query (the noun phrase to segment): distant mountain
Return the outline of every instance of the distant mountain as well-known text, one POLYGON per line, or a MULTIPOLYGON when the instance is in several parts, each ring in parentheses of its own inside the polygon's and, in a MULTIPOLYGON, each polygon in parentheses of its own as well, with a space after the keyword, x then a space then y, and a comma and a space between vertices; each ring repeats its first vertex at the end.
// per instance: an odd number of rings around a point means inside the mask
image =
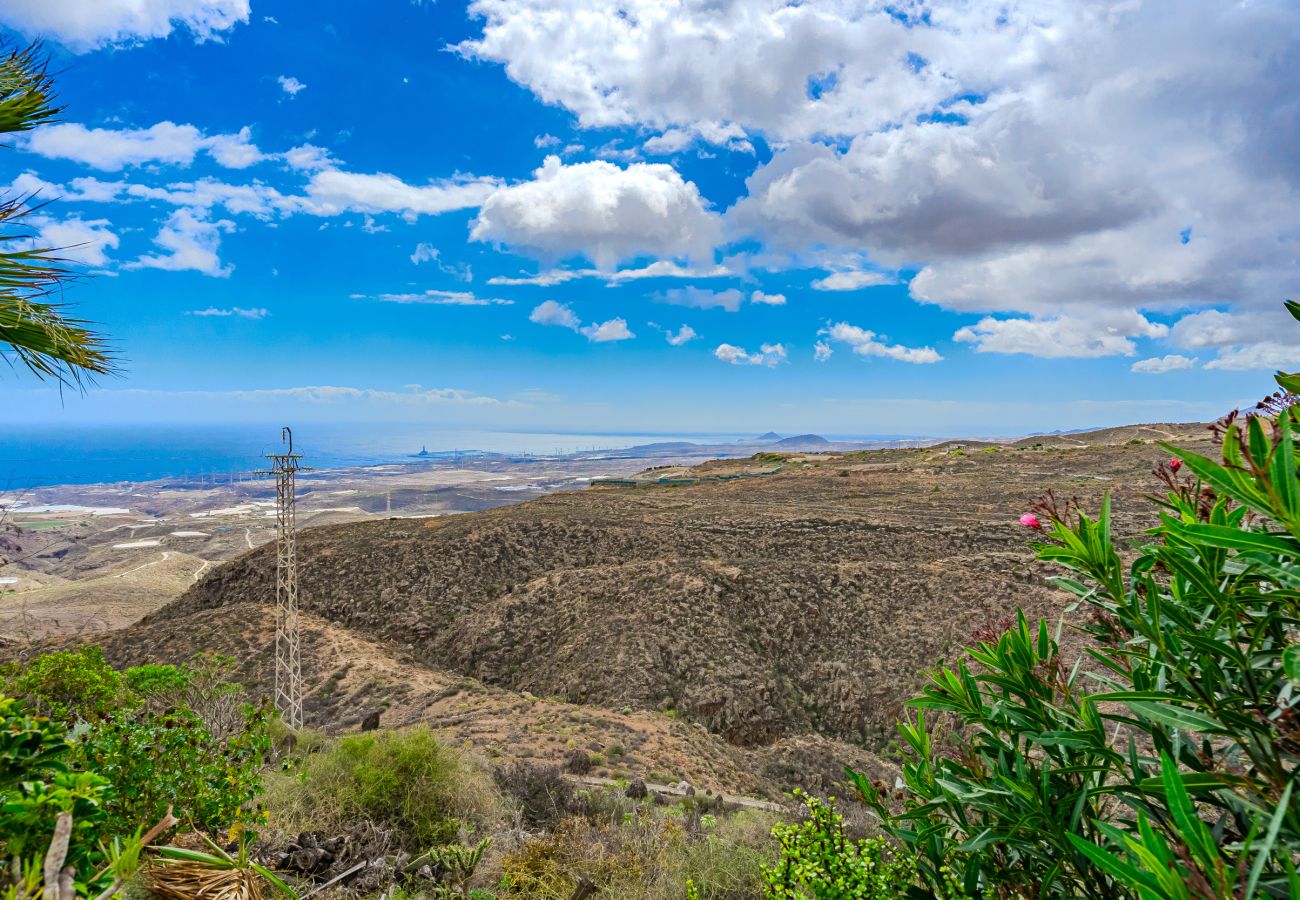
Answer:
POLYGON ((831 442, 821 436, 814 434, 803 434, 782 439, 775 442, 773 446, 777 448, 800 449, 823 448, 828 446, 831 442))
POLYGON ((778 441, 782 439, 781 435, 771 431, 760 435, 753 440, 757 441, 778 441))

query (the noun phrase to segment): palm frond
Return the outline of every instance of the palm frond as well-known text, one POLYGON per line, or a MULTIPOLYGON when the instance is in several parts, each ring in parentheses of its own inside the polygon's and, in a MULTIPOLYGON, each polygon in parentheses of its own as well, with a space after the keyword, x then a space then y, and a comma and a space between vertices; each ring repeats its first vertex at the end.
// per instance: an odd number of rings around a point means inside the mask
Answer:
POLYGON ((0 133, 23 132, 54 121, 65 107, 58 105, 52 78, 48 70, 48 60, 44 55, 38 42, 23 48, 17 48, 0 44, 0 133))
MULTIPOLYGON (((83 387, 87 379, 116 372, 116 363, 103 338, 84 320, 68 315, 62 296, 64 287, 78 279, 58 250, 36 246, 33 230, 22 221, 40 207, 32 205, 30 196, 0 198, 0 357, 11 363, 21 363, 40 379, 52 379, 63 385, 83 387)), ((0 133, 22 132, 53 121, 63 108, 56 103, 47 61, 37 44, 14 50, 0 43, 0 133)))

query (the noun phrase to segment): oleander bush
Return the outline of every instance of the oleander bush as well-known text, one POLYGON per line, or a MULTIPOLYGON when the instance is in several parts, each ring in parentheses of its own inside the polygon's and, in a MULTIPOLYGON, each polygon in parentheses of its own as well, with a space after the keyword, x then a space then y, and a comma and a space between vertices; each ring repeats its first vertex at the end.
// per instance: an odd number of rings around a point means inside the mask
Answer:
POLYGON ((1113 546, 1109 501, 1094 518, 1048 494, 1021 521, 1044 534, 1037 556, 1069 570, 1055 582, 1075 597, 1090 644, 1082 661, 1063 658, 1058 627, 1020 617, 965 651, 955 664, 936 667, 900 730, 908 752, 900 789, 849 773, 902 852, 915 855, 917 883, 938 894, 952 876, 967 893, 1003 896, 1115 898, 1239 898, 1300 896, 1300 800, 1296 788, 1300 741, 1300 488, 1296 452, 1300 375, 1278 375, 1282 389, 1245 416, 1231 415, 1218 424, 1220 459, 1182 453, 1156 471, 1166 488, 1149 541, 1126 558, 1113 546))
MULTIPOLYGON (((1048 491, 1020 521, 1044 534, 1036 555, 1069 571, 1054 582, 1072 596, 1089 644, 1082 660, 1063 657, 1060 624, 1032 623, 1022 614, 985 629, 955 664, 933 668, 923 692, 906 705, 915 713, 899 725, 906 758, 900 783, 889 785, 847 772, 894 844, 847 840, 832 808, 811 800, 806 822, 778 827, 783 859, 765 872, 769 897, 957 896, 1169 900, 1300 897, 1300 802, 1296 786, 1300 748, 1300 477, 1295 444, 1300 422, 1300 374, 1277 374, 1280 389, 1244 416, 1234 412, 1215 425, 1219 459, 1179 452, 1154 472, 1165 487, 1148 541, 1121 554, 1112 540, 1109 498, 1094 518, 1048 491)), ((1300 304, 1287 302, 1287 309, 1300 321, 1300 304)))

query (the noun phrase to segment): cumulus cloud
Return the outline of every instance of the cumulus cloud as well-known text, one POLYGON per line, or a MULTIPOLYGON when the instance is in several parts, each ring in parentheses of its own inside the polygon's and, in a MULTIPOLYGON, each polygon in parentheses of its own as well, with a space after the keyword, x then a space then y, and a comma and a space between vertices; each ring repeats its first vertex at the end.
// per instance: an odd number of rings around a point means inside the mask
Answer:
MULTIPOLYGON (((371 298, 379 301, 400 304, 470 306, 490 306, 513 305, 514 300, 480 297, 470 292, 464 292, 430 289, 416 293, 381 293, 371 298)), ((367 295, 352 295, 352 299, 365 299, 367 295)))
POLYGON ((721 238, 720 216, 710 211, 695 184, 686 181, 669 165, 636 163, 623 167, 601 160, 565 166, 558 156, 548 156, 531 181, 499 187, 484 199, 471 231, 472 240, 497 243, 543 258, 587 257, 601 270, 613 270, 620 261, 647 255, 666 258, 707 258, 721 238))
POLYGON ((110 172, 131 165, 159 162, 189 166, 205 141, 202 132, 193 125, 166 122, 159 123, 145 129, 110 129, 90 128, 78 123, 62 123, 44 126, 34 130, 20 146, 27 150, 49 158, 71 159, 110 172))
POLYGON ((779 293, 767 294, 760 290, 755 290, 750 297, 750 302, 755 304, 766 305, 786 305, 786 296, 779 293))
MULTIPOLYGON (((1138 315, 1212 305, 1258 319, 1300 281, 1300 155, 1300 97, 1284 74, 1300 69, 1300 6, 1276 2, 1241 4, 1011 4, 979 1, 884 7, 829 0, 716 4, 677 0, 634 0, 616 5, 575 0, 559 12, 550 0, 474 0, 483 32, 458 46, 460 53, 502 64, 507 75, 546 102, 572 111, 582 127, 632 126, 654 132, 645 152, 675 153, 708 131, 764 136, 775 153, 748 178, 746 194, 726 215, 730 233, 764 240, 766 251, 801 256, 837 248, 889 269, 918 269, 910 290, 914 298, 960 312, 1071 319, 1083 351, 1129 352, 1097 310, 1138 315)), ((1219 346, 1266 345, 1272 338, 1259 325, 1247 341, 1219 346)), ((833 272, 822 287, 853 283, 833 272)))
POLYGON ((25 222, 35 229, 36 233, 29 243, 30 247, 55 250, 61 258, 89 266, 102 267, 109 265, 110 261, 106 251, 119 247, 120 237, 111 230, 109 219, 82 220, 78 215, 62 220, 42 215, 28 217, 25 222))
POLYGON ((594 323, 584 326, 579 318, 568 305, 551 300, 547 300, 535 307, 530 314, 530 321, 543 325, 563 327, 585 336, 593 343, 627 340, 635 337, 628 327, 626 321, 621 318, 610 319, 602 323, 594 323))
POLYGON ((176 26, 186 28, 198 42, 216 38, 238 23, 248 23, 250 0, 7 0, 0 10, 0 22, 31 38, 52 37, 76 52, 84 52, 106 45, 169 36, 176 26))
POLYGON ((676 333, 667 329, 663 329, 667 343, 672 346, 681 346, 699 336, 694 329, 687 324, 683 324, 676 333))
POLYGON ((296 97, 296 95, 308 86, 295 77, 281 75, 276 80, 284 93, 291 97, 296 97))
POLYGON ((264 155, 251 141, 251 131, 247 126, 236 133, 207 136, 196 126, 163 121, 146 128, 131 129, 89 128, 81 123, 61 123, 43 126, 34 130, 18 145, 26 150, 48 158, 73 160, 105 171, 118 171, 125 167, 156 163, 189 166, 200 151, 206 151, 222 166, 235 169, 245 168, 264 159, 264 155))
POLYGON ((411 262, 416 265, 426 262, 435 262, 439 259, 440 251, 432 245, 424 242, 419 242, 410 256, 411 262))
POLYGON ((1248 345, 1228 347, 1221 349, 1218 356, 1205 365, 1205 369, 1213 369, 1239 371, 1260 369, 1293 371, 1300 366, 1300 347, 1271 341, 1262 341, 1248 345))
POLYGON ((687 287, 665 291, 656 298, 663 302, 673 305, 705 309, 718 308, 731 312, 737 312, 745 296, 737 289, 717 291, 693 287, 687 287))
POLYGON ((625 320, 621 318, 616 318, 600 323, 582 327, 579 332, 587 337, 590 341, 598 343, 631 339, 636 336, 629 329, 625 320))
POLYGON ((295 207, 312 214, 327 216, 347 211, 369 212, 396 212, 412 220, 422 214, 433 215, 477 206, 493 193, 498 183, 493 179, 471 177, 446 179, 425 185, 412 185, 393 175, 384 173, 368 174, 347 172, 335 169, 326 169, 313 175, 306 188, 306 197, 296 200, 295 207))
POLYGON ((787 352, 782 344, 762 344, 758 353, 749 353, 744 348, 723 342, 714 349, 714 356, 721 361, 735 365, 748 365, 774 367, 787 360, 787 352))
POLYGON ((644 266, 610 271, 595 269, 554 269, 527 276, 493 276, 487 283, 497 285, 528 285, 549 286, 583 278, 599 278, 612 285, 624 282, 652 278, 704 279, 729 276, 734 273, 727 267, 719 264, 710 268, 684 266, 672 260, 657 260, 644 266))
POLYGON ((1188 369, 1194 367, 1197 363, 1196 359, 1181 355, 1172 354, 1161 357, 1155 357, 1139 360, 1132 364, 1131 369, 1134 373, 1157 374, 1163 374, 1168 372, 1188 369))
POLYGON ((529 319, 535 323, 548 326, 557 326, 571 329, 576 331, 580 326, 580 320, 570 307, 553 300, 547 300, 535 307, 530 314, 529 319))
POLYGON ((281 156, 290 168, 301 171, 315 171, 335 167, 337 163, 328 150, 311 144, 305 144, 291 148, 281 156))
POLYGON ((460 53, 505 64, 507 75, 548 102, 571 110, 584 128, 639 124, 685 132, 728 133, 742 125, 786 139, 879 127, 927 109, 953 91, 952 79, 933 71, 917 73, 908 61, 910 49, 929 54, 932 37, 909 33, 908 24, 882 10, 824 0, 809 3, 703 4, 685 0, 637 0, 617 5, 594 2, 574 3, 559 11, 551 0, 475 0, 469 11, 485 19, 482 36, 458 46, 460 53), (810 98, 810 85, 822 87, 810 98))
POLYGON ((153 241, 165 253, 145 255, 123 267, 128 269, 149 268, 170 271, 195 271, 214 277, 229 277, 234 266, 222 264, 219 255, 221 233, 235 230, 235 224, 228 220, 208 220, 202 210, 181 208, 172 213, 153 241))
POLYGON ((1046 358, 1097 357, 1116 355, 1132 356, 1137 352, 1132 338, 1162 338, 1170 331, 1166 325, 1151 322, 1137 312, 1120 310, 1088 318, 1061 316, 1049 318, 984 318, 972 326, 963 327, 954 334, 954 340, 975 344, 977 351, 1010 354, 1022 353, 1046 358))
MULTIPOLYGON (((829 340, 847 344, 855 354, 887 358, 914 364, 929 364, 941 361, 943 357, 931 347, 908 347, 896 344, 887 344, 879 340, 876 333, 847 323, 838 323, 821 330, 818 334, 826 336, 829 340)), ((819 361, 823 361, 830 356, 830 345, 821 341, 815 348, 815 358, 819 361)))
POLYGON ((201 317, 219 317, 223 318, 236 317, 254 320, 262 320, 271 314, 266 308, 243 308, 239 307, 223 308, 209 307, 201 310, 191 310, 186 314, 201 317))
POLYGON ((833 272, 822 278, 814 280, 811 285, 814 289, 822 291, 852 291, 869 287, 896 283, 894 278, 879 272, 855 270, 833 272))
POLYGON ((829 342, 825 341, 817 341, 814 346, 814 360, 817 362, 826 362, 833 354, 833 349, 829 342))

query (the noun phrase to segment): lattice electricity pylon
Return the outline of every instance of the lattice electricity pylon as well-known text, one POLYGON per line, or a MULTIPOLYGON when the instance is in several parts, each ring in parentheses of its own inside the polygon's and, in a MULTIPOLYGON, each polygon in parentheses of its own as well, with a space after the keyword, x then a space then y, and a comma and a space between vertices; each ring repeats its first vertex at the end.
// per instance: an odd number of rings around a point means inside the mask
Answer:
POLYGON ((257 473, 275 477, 277 498, 276 653, 274 683, 274 701, 284 720, 291 728, 300 729, 303 723, 296 544, 295 475, 304 468, 300 464, 302 455, 293 452, 292 431, 286 426, 282 431, 282 441, 287 442, 287 453, 266 455, 271 462, 270 470, 257 473))

